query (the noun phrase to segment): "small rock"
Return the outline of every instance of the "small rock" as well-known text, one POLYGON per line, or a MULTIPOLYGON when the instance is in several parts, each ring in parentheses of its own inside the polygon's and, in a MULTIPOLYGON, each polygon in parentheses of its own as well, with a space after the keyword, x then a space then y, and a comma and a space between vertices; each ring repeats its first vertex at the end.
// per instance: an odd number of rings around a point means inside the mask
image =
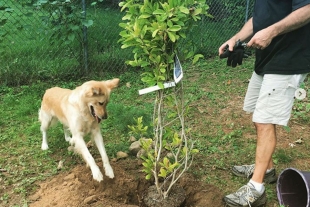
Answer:
POLYGON ((146 156, 147 154, 145 150, 144 149, 140 149, 137 154, 136 157, 139 158, 142 156, 146 156))
POLYGON ((141 160, 140 158, 137 162, 139 166, 142 166, 143 162, 142 158, 141 160))
POLYGON ((117 153, 117 159, 127 158, 128 156, 128 154, 124 152, 120 151, 118 152, 117 153))
POLYGON ((168 154, 167 152, 167 157, 170 158, 174 158, 174 156, 170 151, 168 154))
POLYGON ((131 142, 135 142, 136 140, 137 139, 133 136, 130 136, 129 141, 131 142))
POLYGON ((89 204, 93 203, 97 201, 97 196, 95 195, 91 196, 90 196, 85 199, 84 200, 84 204, 89 204))
POLYGON ((61 160, 60 160, 57 167, 57 170, 61 170, 63 167, 63 163, 65 163, 61 160))
POLYGON ((40 199, 41 198, 40 194, 37 194, 30 196, 30 198, 31 201, 36 201, 40 199))
POLYGON ((91 195, 93 195, 95 193, 95 189, 91 189, 88 194, 91 195))
POLYGON ((75 177, 76 176, 72 173, 70 174, 65 177, 64 178, 65 181, 74 179, 75 177))
POLYGON ((48 187, 47 183, 42 183, 44 184, 40 184, 40 188, 43 189, 47 189, 47 185, 48 187))
POLYGON ((136 156, 139 151, 141 148, 141 146, 140 141, 136 141, 134 142, 130 145, 129 150, 132 155, 136 156))

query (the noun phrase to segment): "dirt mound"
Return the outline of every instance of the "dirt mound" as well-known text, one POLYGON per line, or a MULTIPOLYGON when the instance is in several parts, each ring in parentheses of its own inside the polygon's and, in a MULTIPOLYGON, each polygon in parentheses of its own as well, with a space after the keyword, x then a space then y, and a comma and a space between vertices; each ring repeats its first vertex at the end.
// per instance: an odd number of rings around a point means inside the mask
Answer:
MULTIPOLYGON (((29 197, 30 202, 29 207, 50 207, 54 206, 61 207, 80 207, 89 206, 93 207, 97 206, 112 207, 134 207, 143 206, 142 199, 148 188, 153 184, 149 181, 145 180, 145 176, 141 171, 142 167, 139 165, 137 160, 128 158, 126 159, 111 163, 112 167, 114 170, 115 178, 111 179, 106 176, 101 184, 92 180, 91 171, 83 165, 78 166, 68 172, 64 172, 43 183, 38 183, 39 187, 37 192, 29 197)), ((206 207, 211 206, 213 207, 222 206, 221 198, 223 196, 217 188, 195 179, 192 175, 187 174, 180 180, 179 184, 183 187, 186 192, 186 198, 184 207, 206 207)), ((96 163, 101 167, 103 163, 96 163)))

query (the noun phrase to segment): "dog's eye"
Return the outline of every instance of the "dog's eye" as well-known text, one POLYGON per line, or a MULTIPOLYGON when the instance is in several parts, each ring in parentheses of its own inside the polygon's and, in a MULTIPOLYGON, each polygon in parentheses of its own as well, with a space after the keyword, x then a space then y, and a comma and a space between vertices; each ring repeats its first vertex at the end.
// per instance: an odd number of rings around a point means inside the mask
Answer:
POLYGON ((99 102, 99 105, 104 105, 104 102, 99 102))

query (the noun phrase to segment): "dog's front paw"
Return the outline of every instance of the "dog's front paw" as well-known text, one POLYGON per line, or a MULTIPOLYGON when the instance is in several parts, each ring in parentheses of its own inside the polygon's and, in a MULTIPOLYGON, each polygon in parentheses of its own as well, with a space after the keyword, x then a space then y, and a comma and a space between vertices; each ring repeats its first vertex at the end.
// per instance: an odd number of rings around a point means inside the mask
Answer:
POLYGON ((73 138, 72 137, 69 141, 70 145, 74 145, 75 143, 73 138))
POLYGON ((106 165, 105 167, 104 165, 105 171, 105 175, 110 178, 112 178, 110 179, 114 178, 114 173, 112 167, 110 165, 106 165))
POLYGON ((69 136, 65 136, 65 140, 71 144, 71 139, 73 139, 69 136))
POLYGON ((43 150, 47 150, 48 148, 48 144, 44 143, 42 143, 41 148, 43 150))
POLYGON ((99 182, 103 181, 103 176, 99 169, 100 168, 96 168, 98 169, 93 170, 92 169, 93 179, 99 182))

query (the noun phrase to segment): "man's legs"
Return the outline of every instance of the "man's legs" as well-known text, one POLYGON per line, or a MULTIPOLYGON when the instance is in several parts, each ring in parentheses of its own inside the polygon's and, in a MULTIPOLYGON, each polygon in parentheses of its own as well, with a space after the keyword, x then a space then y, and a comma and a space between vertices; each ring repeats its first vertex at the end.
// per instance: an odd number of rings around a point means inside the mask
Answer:
POLYGON ((275 149, 276 145, 276 126, 273 124, 268 124, 254 123, 256 128, 257 134, 257 143, 256 150, 255 167, 254 172, 252 178, 252 180, 258 183, 263 183, 263 180, 267 169, 269 169, 273 168, 272 155, 275 149))
POLYGON ((255 123, 254 124, 256 128, 257 136, 255 167, 254 172, 252 177, 248 184, 244 186, 239 189, 235 193, 228 195, 224 197, 224 202, 230 206, 244 206, 248 204, 250 206, 257 207, 265 204, 267 199, 266 198, 265 189, 263 185, 263 181, 267 170, 273 168, 272 155, 275 149, 276 145, 276 125, 273 124, 255 123))
POLYGON ((276 124, 281 125, 286 125, 289 119, 294 100, 295 91, 306 76, 306 74, 298 75, 271 75, 260 76, 254 73, 253 73, 245 99, 244 110, 249 112, 253 112, 253 121, 255 125, 257 134, 257 146, 256 151, 255 166, 252 178, 247 185, 243 186, 237 190, 237 192, 227 195, 223 199, 228 206, 246 206, 246 205, 254 207, 264 205, 266 201, 265 189, 263 185, 263 181, 267 170, 273 168, 272 155, 276 146, 276 124))

